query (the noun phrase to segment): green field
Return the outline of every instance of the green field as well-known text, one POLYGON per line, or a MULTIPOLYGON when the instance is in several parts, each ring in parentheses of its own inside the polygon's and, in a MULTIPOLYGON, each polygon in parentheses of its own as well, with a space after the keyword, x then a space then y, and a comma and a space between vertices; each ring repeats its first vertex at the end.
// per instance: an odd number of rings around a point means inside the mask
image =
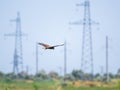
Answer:
POLYGON ((116 87, 99 87, 95 86, 91 87, 83 86, 77 87, 71 84, 66 85, 68 86, 63 86, 60 82, 54 81, 49 81, 35 82, 31 81, 33 82, 29 81, 13 81, 11 82, 0 82, 0 90, 120 90, 116 87))

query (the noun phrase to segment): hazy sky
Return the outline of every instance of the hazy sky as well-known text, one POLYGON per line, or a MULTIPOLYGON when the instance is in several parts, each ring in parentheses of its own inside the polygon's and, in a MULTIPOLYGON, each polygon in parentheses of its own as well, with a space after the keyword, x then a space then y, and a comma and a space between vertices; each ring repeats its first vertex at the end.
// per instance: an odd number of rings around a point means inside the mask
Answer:
MULTIPOLYGON (((13 61, 14 46, 14 42, 15 38, 13 37, 5 37, 4 34, 10 33, 14 33, 16 28, 16 27, 15 23, 9 21, 12 19, 15 19, 18 11, 20 12, 21 20, 22 32, 26 33, 29 36, 25 37, 22 37, 23 41, 23 55, 24 71, 26 68, 24 67, 28 66, 29 68, 29 73, 34 73, 36 72, 35 65, 36 55, 35 50, 36 46, 36 42, 42 42, 47 43, 53 45, 64 43, 65 38, 67 41, 67 50, 68 48, 67 55, 67 71, 68 73, 72 71, 74 69, 80 69, 81 61, 82 29, 82 25, 69 25, 69 21, 70 22, 78 21, 83 19, 83 13, 84 8, 82 7, 76 7, 76 4, 79 3, 83 2, 85 0, 0 0, 0 54, 1 52, 0 59, 0 71, 5 72, 11 72, 13 66, 11 62, 13 61)), ((100 68, 102 65, 105 73, 105 38, 107 34, 109 38, 109 71, 112 72, 116 73, 118 68, 120 68, 120 34, 120 11, 119 13, 120 5, 120 0, 90 0, 91 2, 91 19, 100 23, 98 26, 92 26, 93 50, 94 68, 95 72, 101 72, 100 68)), ((59 72, 59 67, 63 68, 64 56, 63 58, 64 53, 64 49, 63 47, 59 47, 54 50, 43 50, 41 46, 39 46, 39 70, 45 69, 48 72, 53 70, 59 72)))

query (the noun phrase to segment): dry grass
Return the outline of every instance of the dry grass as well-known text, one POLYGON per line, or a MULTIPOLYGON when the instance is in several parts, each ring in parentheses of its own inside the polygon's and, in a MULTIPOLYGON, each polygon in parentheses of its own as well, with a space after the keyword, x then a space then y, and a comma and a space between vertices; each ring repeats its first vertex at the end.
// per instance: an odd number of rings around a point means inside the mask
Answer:
POLYGON ((95 87, 93 86, 100 87, 108 87, 109 88, 116 87, 116 84, 112 83, 107 83, 94 81, 76 81, 72 83, 74 84, 73 85, 76 87, 82 87, 80 86, 89 87, 95 87))

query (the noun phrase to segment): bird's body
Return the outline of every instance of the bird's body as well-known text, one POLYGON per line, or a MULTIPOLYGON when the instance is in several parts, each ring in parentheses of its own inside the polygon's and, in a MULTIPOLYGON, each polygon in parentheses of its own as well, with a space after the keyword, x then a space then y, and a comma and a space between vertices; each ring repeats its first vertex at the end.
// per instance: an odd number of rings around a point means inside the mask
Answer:
POLYGON ((62 46, 65 44, 51 46, 51 45, 46 44, 42 43, 37 43, 40 45, 41 45, 46 49, 55 49, 55 47, 62 46))

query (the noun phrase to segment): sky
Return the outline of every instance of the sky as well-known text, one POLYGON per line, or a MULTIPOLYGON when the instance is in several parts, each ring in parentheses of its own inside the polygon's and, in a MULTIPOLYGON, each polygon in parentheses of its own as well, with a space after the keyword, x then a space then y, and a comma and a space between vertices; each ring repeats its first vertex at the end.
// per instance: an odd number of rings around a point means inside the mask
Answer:
MULTIPOLYGON (((0 71, 5 72, 5 73, 12 72, 13 64, 12 65, 15 43, 15 37, 7 37, 3 34, 14 33, 16 29, 16 23, 12 22, 10 22, 11 19, 15 19, 17 16, 17 12, 20 12, 21 22, 21 29, 23 33, 27 34, 27 36, 23 36, 22 38, 23 54, 23 60, 24 70, 26 70, 26 66, 30 67, 29 68, 29 73, 35 73, 36 71, 36 44, 37 42, 41 42, 46 43, 52 45, 62 44, 66 39, 67 45, 67 73, 69 73, 73 70, 76 69, 80 69, 81 64, 82 40, 82 34, 83 26, 81 25, 70 25, 69 23, 71 22, 83 20, 84 9, 85 8, 81 6, 79 7, 76 6, 77 3, 81 3, 85 0, 0 0, 0 54, 1 52, 0 59, 0 71)), ((120 54, 119 56, 120 50, 120 15, 119 11, 120 5, 120 0, 90 0, 91 19, 97 22, 99 22, 99 25, 92 25, 93 51, 94 73, 100 73, 101 71, 101 67, 103 67, 103 71, 105 74, 105 41, 106 35, 108 36, 109 40, 109 72, 116 73, 117 73, 118 68, 120 68, 120 54)), ((55 71, 59 73, 60 73, 60 66, 62 69, 62 73, 63 75, 64 61, 64 47, 59 47, 54 50, 45 50, 40 46, 38 46, 39 71, 41 70, 45 70, 46 72, 55 71)))

